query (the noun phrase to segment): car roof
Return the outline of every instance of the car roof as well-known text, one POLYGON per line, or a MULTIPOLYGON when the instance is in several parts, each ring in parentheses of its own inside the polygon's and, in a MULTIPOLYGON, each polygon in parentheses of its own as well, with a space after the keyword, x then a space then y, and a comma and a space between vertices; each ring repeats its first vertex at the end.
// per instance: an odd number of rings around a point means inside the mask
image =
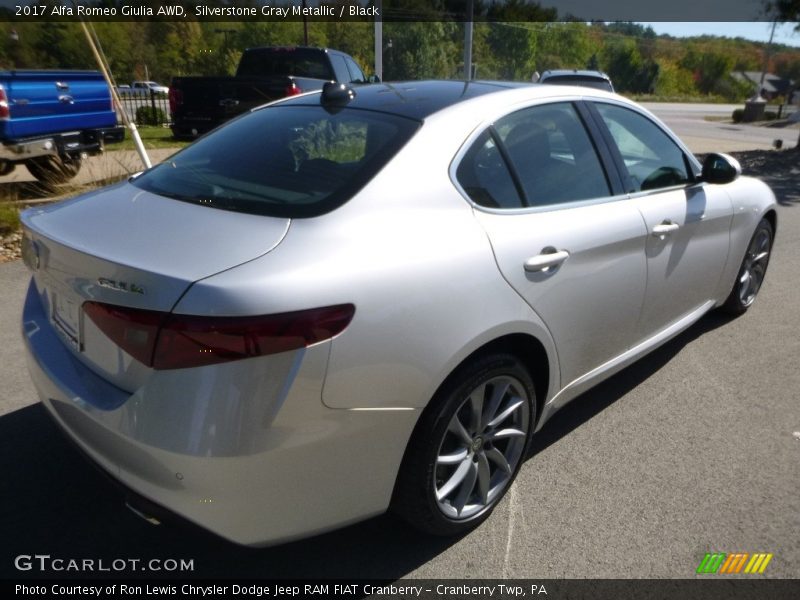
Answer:
MULTIPOLYGON (((484 95, 522 87, 533 87, 528 83, 484 81, 431 80, 427 81, 388 82, 354 87, 355 95, 346 106, 353 108, 381 111, 419 120, 423 120, 430 115, 457 103, 484 95)), ((280 105, 310 105, 319 106, 319 94, 307 94, 281 101, 280 105)))

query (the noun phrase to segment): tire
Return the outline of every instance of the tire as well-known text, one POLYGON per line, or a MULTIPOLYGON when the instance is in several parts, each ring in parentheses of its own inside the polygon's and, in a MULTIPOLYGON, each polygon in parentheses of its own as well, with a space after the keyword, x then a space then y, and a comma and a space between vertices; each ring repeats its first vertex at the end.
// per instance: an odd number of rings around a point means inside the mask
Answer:
POLYGON ((725 302, 720 308, 724 312, 734 315, 740 315, 747 311, 754 301, 764 280, 769 262, 774 236, 774 231, 770 222, 766 219, 762 219, 756 228, 751 239, 739 270, 732 290, 725 302))
POLYGON ((527 370, 515 356, 508 354, 492 354, 466 362, 446 382, 423 413, 414 431, 399 472, 391 509, 422 532, 438 535, 457 535, 469 531, 488 517, 510 487, 528 451, 536 415, 536 400, 533 381, 527 370))
POLYGON ((79 172, 81 165, 81 158, 76 156, 68 156, 64 157, 54 156, 43 156, 27 160, 26 165, 31 174, 39 181, 44 184, 57 184, 64 183, 75 177, 79 172))

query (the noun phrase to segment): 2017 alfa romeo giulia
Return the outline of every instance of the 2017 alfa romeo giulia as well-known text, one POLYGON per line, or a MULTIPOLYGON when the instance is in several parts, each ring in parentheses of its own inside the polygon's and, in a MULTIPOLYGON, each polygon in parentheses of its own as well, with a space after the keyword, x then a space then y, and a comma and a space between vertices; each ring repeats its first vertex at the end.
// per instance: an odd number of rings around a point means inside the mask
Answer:
POLYGON ((775 198, 766 184, 743 176, 735 159, 714 153, 702 163, 654 116, 621 96, 587 88, 478 82, 433 81, 370 85, 353 89, 337 85, 263 106, 221 127, 152 169, 119 184, 24 214, 23 253, 33 276, 24 306, 23 328, 33 380, 49 413, 85 453, 138 497, 241 544, 265 545, 322 532, 392 509, 422 530, 440 534, 461 533, 486 518, 512 484, 536 432, 565 403, 672 337, 716 307, 740 314, 751 305, 764 279, 776 228, 775 198))

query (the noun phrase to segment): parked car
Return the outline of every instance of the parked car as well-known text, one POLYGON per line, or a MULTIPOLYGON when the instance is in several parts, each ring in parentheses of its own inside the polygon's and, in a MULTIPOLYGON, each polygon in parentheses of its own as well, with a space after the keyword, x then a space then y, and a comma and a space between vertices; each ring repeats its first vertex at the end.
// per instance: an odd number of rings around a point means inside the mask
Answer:
POLYGON ((0 71, 0 175, 10 174, 17 165, 24 164, 35 178, 45 183, 61 183, 74 177, 79 171, 84 156, 102 152, 106 144, 124 140, 124 128, 118 126, 109 88, 101 73, 92 71, 38 70, 0 71))
POLYGON ((160 84, 154 81, 133 81, 130 87, 131 93, 135 95, 139 95, 148 96, 152 94, 168 95, 169 91, 169 87, 160 84))
POLYGON ((342 52, 326 48, 300 47, 263 47, 245 49, 234 77, 176 77, 171 82, 170 107, 173 121, 172 130, 176 137, 195 137, 236 116, 273 100, 306 92, 320 90, 325 82, 332 81, 357 84, 367 83, 367 77, 352 57, 342 52))
POLYGON ((438 534, 460 534, 484 520, 507 492, 541 428, 564 404, 679 333, 716 307, 739 315, 753 303, 764 280, 777 223, 775 198, 765 183, 742 176, 734 158, 712 153, 702 163, 651 113, 622 97, 596 90, 517 84, 416 81, 355 87, 339 84, 250 111, 131 180, 65 202, 23 212, 23 256, 33 276, 24 305, 23 327, 32 378, 49 413, 85 453, 132 491, 127 501, 142 514, 178 514, 240 544, 267 545, 336 528, 392 509, 419 529, 438 534))
POLYGON ((576 85, 614 92, 613 85, 608 75, 602 72, 594 70, 547 70, 538 78, 538 83, 543 83, 559 85, 576 85))

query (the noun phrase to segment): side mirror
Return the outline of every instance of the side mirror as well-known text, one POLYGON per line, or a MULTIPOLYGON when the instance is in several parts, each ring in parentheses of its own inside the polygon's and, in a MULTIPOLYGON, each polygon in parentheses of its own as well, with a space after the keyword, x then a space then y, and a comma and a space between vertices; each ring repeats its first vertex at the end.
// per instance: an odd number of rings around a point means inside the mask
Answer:
POLYGON ((740 176, 742 172, 740 163, 734 158, 726 154, 718 153, 712 153, 706 156, 702 166, 702 181, 715 184, 724 184, 732 182, 740 176))
POLYGON ((369 84, 370 83, 381 83, 381 79, 376 75, 374 74, 369 76, 367 80, 369 84))

